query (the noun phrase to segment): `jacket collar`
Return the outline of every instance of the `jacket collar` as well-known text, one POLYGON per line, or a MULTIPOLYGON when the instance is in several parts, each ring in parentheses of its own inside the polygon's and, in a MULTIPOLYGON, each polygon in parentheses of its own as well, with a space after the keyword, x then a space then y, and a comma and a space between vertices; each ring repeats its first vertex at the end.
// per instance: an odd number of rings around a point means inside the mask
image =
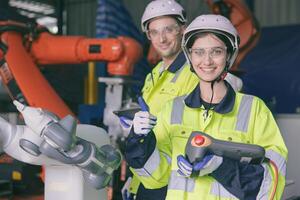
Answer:
POLYGON ((183 52, 184 51, 181 51, 176 58, 168 68, 167 70, 170 72, 174 73, 180 69, 186 62, 186 58, 183 52))
MULTIPOLYGON (((212 109, 218 113, 223 114, 231 112, 234 106, 235 100, 235 96, 236 94, 232 87, 231 88, 230 84, 225 81, 225 86, 226 84, 227 90, 226 94, 224 97, 221 101, 221 102, 214 106, 212 109)), ((186 105, 191 108, 199 108, 203 105, 203 101, 200 97, 201 95, 200 86, 199 83, 196 87, 184 100, 186 105)))

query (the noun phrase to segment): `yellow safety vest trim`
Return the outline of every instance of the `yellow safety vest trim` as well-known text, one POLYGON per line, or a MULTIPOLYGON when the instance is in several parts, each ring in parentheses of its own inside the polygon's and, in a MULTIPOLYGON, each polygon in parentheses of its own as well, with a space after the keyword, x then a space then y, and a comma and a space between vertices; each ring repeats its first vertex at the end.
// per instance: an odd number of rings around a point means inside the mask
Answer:
POLYGON ((171 116, 171 120, 170 124, 181 124, 182 122, 184 108, 185 104, 184 105, 184 100, 186 96, 181 96, 174 99, 174 100, 171 116))
POLYGON ((160 157, 159 152, 156 147, 155 149, 145 164, 143 168, 133 168, 136 173, 140 176, 147 177, 151 176, 151 174, 159 167, 160 161, 160 157))
POLYGON ((168 189, 177 190, 181 190, 187 192, 193 192, 195 187, 195 180, 191 178, 185 177, 179 175, 176 170, 172 170, 171 173, 169 181, 168 189))
POLYGON ((267 152, 266 150, 266 157, 273 161, 276 165, 281 175, 285 177, 286 175, 286 162, 285 158, 278 153, 272 150, 268 150, 267 152))
POLYGON ((268 169, 268 165, 265 163, 262 164, 262 165, 264 168, 264 177, 261 185, 260 190, 257 196, 257 199, 268 199, 269 197, 269 192, 272 187, 273 183, 272 185, 272 178, 268 169))
POLYGON ((223 198, 238 199, 237 197, 236 197, 225 189, 219 182, 216 181, 212 183, 211 188, 210 194, 213 195, 223 198))
POLYGON ((251 111, 253 99, 253 96, 247 95, 243 95, 239 108, 236 125, 235 130, 237 130, 243 132, 247 132, 248 130, 248 126, 250 118, 251 111))

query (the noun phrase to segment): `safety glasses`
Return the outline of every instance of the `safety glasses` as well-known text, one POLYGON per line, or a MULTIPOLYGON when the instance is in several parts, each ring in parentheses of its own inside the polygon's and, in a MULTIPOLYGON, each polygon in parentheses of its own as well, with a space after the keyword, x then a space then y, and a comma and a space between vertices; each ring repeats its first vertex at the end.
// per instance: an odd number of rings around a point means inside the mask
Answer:
POLYGON ((206 58, 207 54, 211 59, 217 59, 224 58, 225 55, 226 57, 226 47, 210 47, 206 48, 194 48, 189 49, 189 52, 191 56, 194 56, 200 59, 202 59, 206 58))
POLYGON ((179 34, 180 30, 180 26, 177 24, 171 24, 173 25, 166 26, 159 29, 149 29, 146 33, 149 40, 155 40, 159 38, 161 37, 159 36, 174 36, 178 34, 179 34))

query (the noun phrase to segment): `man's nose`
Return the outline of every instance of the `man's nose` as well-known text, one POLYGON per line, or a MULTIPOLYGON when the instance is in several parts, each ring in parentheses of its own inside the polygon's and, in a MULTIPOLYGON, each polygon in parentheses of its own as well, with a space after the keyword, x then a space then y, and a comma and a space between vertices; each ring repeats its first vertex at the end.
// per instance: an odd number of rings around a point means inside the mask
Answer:
POLYGON ((166 35, 165 31, 163 31, 159 33, 160 42, 164 42, 166 39, 166 35))

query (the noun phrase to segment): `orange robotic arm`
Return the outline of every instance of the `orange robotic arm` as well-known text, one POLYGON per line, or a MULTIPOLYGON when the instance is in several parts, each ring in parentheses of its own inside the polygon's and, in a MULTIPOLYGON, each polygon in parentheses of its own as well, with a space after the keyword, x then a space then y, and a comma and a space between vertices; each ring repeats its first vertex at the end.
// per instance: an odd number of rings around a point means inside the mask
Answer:
POLYGON ((60 63, 69 64, 80 63, 90 61, 97 61, 101 60, 108 61, 114 61, 118 59, 122 54, 124 49, 123 50, 122 42, 118 39, 109 38, 107 39, 92 39, 81 36, 56 36, 51 34, 47 32, 41 32, 38 37, 32 44, 30 49, 30 53, 38 64, 62 64, 60 63))
POLYGON ((0 74, 3 82, 7 87, 12 98, 27 102, 29 105, 43 108, 55 113, 60 117, 64 117, 68 114, 73 114, 67 106, 57 94, 39 70, 36 64, 80 63, 88 61, 108 61, 108 72, 112 75, 131 75, 133 68, 133 64, 142 56, 142 48, 134 39, 123 37, 112 39, 89 39, 84 37, 70 36, 55 36, 43 31, 37 27, 34 32, 38 35, 32 35, 32 29, 28 28, 25 24, 16 23, 16 22, 5 21, 0 23, 0 74))
POLYGON ((55 36, 47 32, 42 32, 31 46, 30 53, 38 64, 61 64, 59 63, 69 64, 80 63, 90 61, 108 61, 108 73, 111 75, 127 76, 132 74, 134 64, 135 64, 142 55, 142 47, 138 42, 131 38, 119 36, 118 38, 92 39, 81 36, 55 36))
POLYGON ((237 70, 239 65, 241 61, 246 55, 256 44, 259 38, 260 34, 260 28, 255 18, 244 3, 240 0, 206 0, 213 13, 222 15, 230 19, 233 24, 236 28, 239 33, 240 37, 240 42, 239 53, 235 63, 234 64, 231 69, 233 71, 237 70))

